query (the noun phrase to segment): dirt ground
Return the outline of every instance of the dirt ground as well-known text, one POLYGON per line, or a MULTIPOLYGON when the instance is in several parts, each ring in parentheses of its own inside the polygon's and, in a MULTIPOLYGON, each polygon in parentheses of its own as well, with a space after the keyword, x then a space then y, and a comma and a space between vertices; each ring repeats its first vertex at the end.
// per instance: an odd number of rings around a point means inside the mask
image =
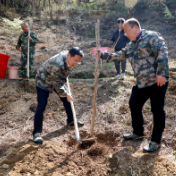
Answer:
MULTIPOLYGON (((142 140, 128 141, 123 140, 123 134, 132 130, 131 125, 131 118, 128 103, 130 95, 131 89, 135 82, 132 77, 127 77, 125 81, 120 80, 108 79, 99 80, 97 100, 97 113, 95 123, 94 136, 98 137, 95 143, 90 143, 79 146, 76 145, 74 128, 66 128, 66 115, 60 100, 56 97, 56 93, 50 94, 46 111, 44 117, 43 133, 44 143, 41 145, 37 145, 32 142, 33 118, 37 103, 36 101, 35 80, 31 80, 27 82, 6 79, 0 81, 0 95, 1 99, 0 108, 0 166, 0 175, 23 176, 37 175, 48 176, 57 176, 61 175, 68 176, 86 175, 95 176, 102 176, 106 175, 115 176, 135 176, 139 175, 144 176, 170 176, 176 174, 176 133, 175 124, 176 120, 175 116, 176 106, 175 108, 176 94, 176 73, 171 71, 171 77, 166 97, 166 104, 165 108, 167 117, 166 121, 166 125, 160 150, 151 154, 143 153, 142 149, 149 141, 152 128, 152 114, 149 100, 145 104, 143 110, 145 122, 145 135, 142 140)), ((93 80, 71 80, 71 89, 74 95, 77 118, 85 122, 85 126, 80 129, 80 135, 83 140, 89 136, 92 111, 93 80)))

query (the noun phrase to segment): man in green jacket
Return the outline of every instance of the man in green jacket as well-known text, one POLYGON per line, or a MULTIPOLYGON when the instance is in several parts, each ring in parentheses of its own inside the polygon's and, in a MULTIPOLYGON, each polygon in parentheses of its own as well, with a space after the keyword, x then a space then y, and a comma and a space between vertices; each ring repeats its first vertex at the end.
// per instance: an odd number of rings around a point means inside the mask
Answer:
POLYGON ((27 23, 23 23, 22 22, 21 27, 23 31, 20 35, 17 44, 16 49, 21 52, 21 64, 19 70, 19 77, 22 78, 26 78, 27 76, 27 63, 28 45, 28 40, 30 40, 30 44, 29 61, 29 73, 31 76, 34 75, 33 64, 34 64, 35 52, 35 46, 38 42, 38 40, 36 34, 34 32, 30 31, 30 36, 28 36, 28 25, 27 23))
POLYGON ((102 59, 106 59, 107 62, 119 61, 123 60, 127 58, 131 64, 136 78, 136 85, 132 89, 132 93, 129 102, 131 112, 133 132, 128 134, 124 134, 124 139, 133 139, 142 138, 144 129, 143 126, 143 119, 142 108, 146 101, 150 98, 151 106, 151 112, 152 110, 154 120, 153 121, 154 124, 152 133, 151 140, 148 145, 144 147, 144 151, 151 152, 157 150, 160 146, 162 136, 165 126, 165 118, 164 103, 166 91, 168 86, 169 78, 168 53, 168 49, 162 36, 158 33, 153 31, 142 30, 139 22, 133 18, 125 21, 124 26, 125 35, 132 41, 127 44, 127 46, 120 51, 115 53, 102 53, 99 51, 102 59))
MULTIPOLYGON (((71 99, 73 102, 73 97, 69 93, 66 86, 63 84, 66 83, 66 79, 71 71, 72 67, 73 67, 80 63, 84 55, 81 49, 77 47, 73 47, 70 51, 63 51, 47 60, 38 70, 36 75, 37 93, 37 98, 38 104, 34 118, 34 122, 33 139, 35 143, 39 143, 39 144, 43 143, 43 140, 41 136, 42 129, 43 123, 43 114, 45 110, 47 104, 47 100, 49 96, 49 93, 55 92, 60 98, 65 108, 67 116, 67 125, 70 126, 74 126, 73 120, 73 116, 70 103, 71 99)), ((78 122, 78 126, 82 126, 85 124, 82 122, 78 122)))

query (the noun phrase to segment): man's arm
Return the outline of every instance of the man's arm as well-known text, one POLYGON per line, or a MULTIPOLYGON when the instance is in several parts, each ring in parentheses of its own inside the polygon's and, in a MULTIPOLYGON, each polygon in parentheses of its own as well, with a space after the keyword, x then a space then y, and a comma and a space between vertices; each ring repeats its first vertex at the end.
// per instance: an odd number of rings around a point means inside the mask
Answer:
POLYGON ((38 43, 38 39, 36 34, 33 32, 32 33, 30 37, 32 39, 30 41, 31 45, 36 45, 38 43))
POLYGON ((169 76, 169 72, 168 59, 168 49, 163 38, 159 35, 156 34, 152 36, 149 42, 152 48, 152 52, 153 51, 156 58, 157 66, 156 77, 156 81, 159 86, 161 86, 165 84, 166 80, 169 76))
POLYGON ((114 43, 115 37, 113 32, 113 35, 111 39, 110 45, 113 45, 114 43))
POLYGON ((127 58, 126 55, 126 48, 123 48, 122 50, 115 53, 111 53, 105 52, 100 53, 100 57, 104 60, 106 60, 106 62, 110 62, 119 61, 123 60, 127 58))
POLYGON ((69 95, 68 89, 67 88, 63 83, 57 82, 53 82, 53 86, 57 93, 60 97, 67 97, 65 96, 69 95))
POLYGON ((16 49, 19 50, 20 50, 21 44, 21 33, 17 42, 16 49))

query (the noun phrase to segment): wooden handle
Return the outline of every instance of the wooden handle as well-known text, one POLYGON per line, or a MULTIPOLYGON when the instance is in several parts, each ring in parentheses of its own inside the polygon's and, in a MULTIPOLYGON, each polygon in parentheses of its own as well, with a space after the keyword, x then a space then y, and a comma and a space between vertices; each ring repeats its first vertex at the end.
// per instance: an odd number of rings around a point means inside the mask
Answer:
MULTIPOLYGON (((94 89, 93 104, 93 110, 91 122, 90 136, 93 136, 94 126, 95 119, 96 113, 96 105, 97 89, 99 75, 98 62, 99 55, 97 54, 95 57, 95 65, 94 78, 95 76, 94 83, 94 89)), ((99 43, 99 34, 100 22, 98 18, 96 25, 95 23, 95 28, 96 44, 97 50, 98 50, 100 46, 99 43)))
MULTIPOLYGON (((28 38, 28 49, 27 62, 27 78, 31 77, 29 75, 29 60, 30 50, 29 52, 30 48, 30 40, 28 38)), ((30 38, 30 30, 28 30, 28 35, 30 38)))

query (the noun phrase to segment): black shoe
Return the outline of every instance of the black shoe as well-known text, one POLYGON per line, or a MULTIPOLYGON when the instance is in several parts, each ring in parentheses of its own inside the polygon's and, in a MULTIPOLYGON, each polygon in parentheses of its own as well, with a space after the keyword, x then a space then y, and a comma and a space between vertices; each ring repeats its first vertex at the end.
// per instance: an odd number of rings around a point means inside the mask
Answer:
POLYGON ((24 79, 22 78, 18 78, 18 81, 22 81, 24 79))
POLYGON ((42 144, 43 142, 43 140, 40 134, 41 133, 35 133, 33 136, 33 141, 38 144, 42 144))
POLYGON ((136 138, 142 139, 142 135, 138 135, 133 133, 127 133, 129 134, 124 134, 123 137, 124 139, 129 140, 138 139, 136 138))
POLYGON ((159 149, 160 148, 160 144, 156 143, 157 142, 150 141, 148 145, 143 148, 143 151, 146 152, 153 152, 159 149))
POLYGON ((29 78, 25 78, 24 81, 29 81, 29 78))
MULTIPOLYGON (((80 127, 84 126, 84 122, 77 121, 78 127, 80 127)), ((73 127, 74 126, 74 122, 71 122, 66 125, 69 127, 73 127)))

